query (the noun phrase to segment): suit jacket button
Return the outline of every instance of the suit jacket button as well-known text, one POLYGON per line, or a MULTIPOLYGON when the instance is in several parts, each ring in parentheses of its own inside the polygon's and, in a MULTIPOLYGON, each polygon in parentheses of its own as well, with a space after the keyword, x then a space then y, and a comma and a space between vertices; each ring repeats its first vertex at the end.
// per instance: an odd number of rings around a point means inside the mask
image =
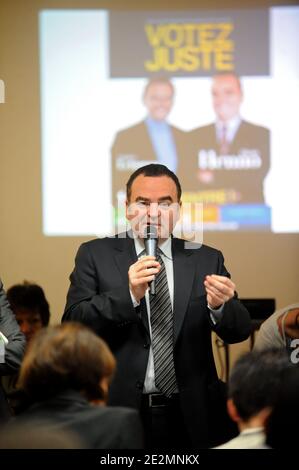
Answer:
POLYGON ((142 346, 146 349, 150 348, 149 347, 149 344, 147 343, 146 343, 142 346))
POLYGON ((143 389, 143 382, 141 381, 137 381, 136 384, 136 388, 141 389, 143 389))

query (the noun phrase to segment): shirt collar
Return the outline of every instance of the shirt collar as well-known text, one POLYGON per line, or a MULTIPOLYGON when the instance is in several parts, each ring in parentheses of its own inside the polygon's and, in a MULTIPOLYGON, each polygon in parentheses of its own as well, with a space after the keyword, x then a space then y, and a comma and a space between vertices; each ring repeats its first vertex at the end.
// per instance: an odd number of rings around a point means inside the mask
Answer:
MULTIPOLYGON (((172 250, 171 237, 170 237, 158 243, 158 245, 164 256, 171 260, 172 260, 172 250)), ((142 240, 140 238, 134 237, 134 240, 135 248, 138 258, 144 249, 144 244, 142 240)))
MULTIPOLYGON (((241 122, 241 119, 239 115, 237 116, 236 116, 227 122, 225 125, 227 129, 228 130, 233 132, 234 131, 238 128, 241 122)), ((216 123, 216 127, 219 132, 221 132, 223 128, 224 125, 222 121, 217 120, 216 123)))
POLYGON ((247 428, 243 430, 240 434, 243 435, 255 434, 264 433, 264 428, 262 427, 254 427, 252 428, 247 428))
POLYGON ((155 128, 164 129, 168 128, 168 125, 166 121, 164 120, 156 120, 152 118, 149 116, 147 116, 145 120, 147 126, 149 126, 149 128, 155 128))

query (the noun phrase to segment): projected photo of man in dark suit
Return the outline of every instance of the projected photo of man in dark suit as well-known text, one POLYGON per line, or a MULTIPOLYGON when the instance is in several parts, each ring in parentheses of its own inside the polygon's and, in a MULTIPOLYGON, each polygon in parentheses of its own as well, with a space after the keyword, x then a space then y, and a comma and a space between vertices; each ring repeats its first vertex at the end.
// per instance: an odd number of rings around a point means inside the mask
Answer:
MULTIPOLYGON (((270 164, 270 131, 264 127, 256 125, 246 121, 241 117, 240 110, 243 99, 242 85, 239 78, 233 73, 224 73, 212 77, 212 95, 213 107, 216 114, 216 122, 190 131, 190 142, 193 148, 196 179, 195 189, 202 190, 221 191, 223 204, 240 203, 264 203, 264 179, 268 172, 270 164)), ((215 197, 219 199, 219 194, 215 197)))
POLYGON ((122 202, 122 195, 125 196, 125 186, 128 179, 132 172, 146 164, 153 163, 158 163, 163 164, 179 176, 185 186, 189 174, 186 170, 184 175, 183 157, 185 149, 185 141, 187 133, 172 125, 167 122, 167 118, 172 108, 174 99, 174 87, 171 81, 167 78, 151 78, 145 87, 143 94, 143 102, 147 112, 145 119, 138 123, 117 133, 112 146, 112 200, 115 207, 118 200, 122 202))

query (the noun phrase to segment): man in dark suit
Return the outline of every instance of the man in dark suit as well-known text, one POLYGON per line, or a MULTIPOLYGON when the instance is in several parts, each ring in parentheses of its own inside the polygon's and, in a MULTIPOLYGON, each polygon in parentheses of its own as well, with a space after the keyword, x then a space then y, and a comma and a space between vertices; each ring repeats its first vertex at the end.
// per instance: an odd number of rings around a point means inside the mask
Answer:
MULTIPOLYGON (((11 310, 1 280, 0 281, 0 376, 12 374, 18 371, 22 360, 25 348, 25 338, 21 332, 14 315, 11 310)), ((1 385, 0 387, 0 423, 8 419, 10 415, 8 405, 1 385)))
POLYGON ((188 186, 189 173, 184 168, 184 159, 186 140, 186 133, 174 126, 169 124, 166 119, 173 105, 174 93, 174 87, 170 80, 166 78, 152 78, 146 85, 143 95, 143 102, 147 112, 145 119, 129 128, 121 130, 116 135, 112 147, 112 197, 113 203, 116 207, 118 201, 122 206, 125 193, 125 186, 128 179, 133 171, 146 164, 155 163, 160 163, 165 165, 180 177, 185 186, 188 186))
POLYGON ((216 122, 190 131, 190 143, 193 147, 194 153, 195 174, 197 175, 197 182, 194 182, 194 190, 205 191, 208 198, 208 202, 218 202, 220 197, 216 191, 221 192, 223 203, 229 204, 234 203, 264 203, 263 183, 270 167, 270 137, 268 129, 248 122, 241 118, 240 109, 243 99, 243 93, 240 80, 234 73, 223 73, 213 77, 212 88, 212 95, 213 105, 216 115, 216 122), (215 194, 216 201, 211 200, 211 194, 207 194, 209 190, 215 194))
POLYGON ((154 448, 170 448, 207 447, 225 440, 221 419, 225 412, 225 400, 217 376, 211 345, 211 329, 228 343, 243 341, 250 334, 250 321, 248 312, 239 301, 235 292, 235 286, 226 270, 221 252, 204 245, 199 247, 170 236, 180 213, 181 187, 176 175, 163 165, 152 164, 141 168, 132 174, 127 184, 126 214, 132 228, 132 233, 120 234, 113 238, 98 239, 83 244, 78 251, 75 268, 72 274, 63 321, 73 320, 82 322, 92 328, 107 341, 117 359, 116 373, 110 389, 109 401, 111 405, 131 406, 140 409, 145 428, 148 445, 154 448), (144 246, 144 232, 148 224, 153 225, 158 232, 159 262, 152 256, 143 256, 144 246), (154 322, 153 317, 157 312, 154 295, 149 294, 148 285, 156 275, 157 299, 167 296, 159 306, 158 315, 154 322), (165 271, 167 281, 158 292, 159 276, 165 280, 165 271), (166 321, 164 314, 167 308, 169 316, 166 321))

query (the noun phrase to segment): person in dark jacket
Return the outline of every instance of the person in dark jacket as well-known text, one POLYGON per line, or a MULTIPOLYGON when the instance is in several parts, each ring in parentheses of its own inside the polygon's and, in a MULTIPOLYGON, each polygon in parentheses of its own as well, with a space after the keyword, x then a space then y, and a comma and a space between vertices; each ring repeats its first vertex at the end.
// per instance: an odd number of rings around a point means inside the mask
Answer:
MULTIPOLYGON (((25 338, 21 332, 17 322, 8 302, 1 279, 0 281, 0 375, 1 377, 5 375, 12 374, 18 371, 22 360, 25 348, 25 338)), ((5 395, 1 386, 0 387, 0 423, 2 423, 9 419, 10 415, 9 407, 5 395)))
POLYGON ((251 330, 251 322, 248 312, 238 299, 233 282, 225 266, 222 253, 214 248, 185 241, 171 235, 179 216, 181 204, 181 187, 177 176, 164 165, 150 164, 137 170, 131 176, 127 184, 126 212, 133 231, 108 238, 96 239, 83 244, 79 249, 71 279, 63 321, 78 321, 90 327, 108 342, 117 359, 117 370, 110 389, 109 404, 116 406, 131 406, 140 410, 146 432, 146 446, 150 448, 169 448, 174 449, 207 447, 225 440, 228 426, 224 418, 226 403, 223 387, 218 379, 212 351, 211 334, 212 329, 227 343, 234 343, 246 340, 251 330), (149 224, 157 230, 159 253, 159 261, 152 256, 144 256, 144 231, 149 224), (159 293, 152 295, 147 288, 154 277, 159 293))
MULTIPOLYGON (((15 425, 17 430, 21 426, 28 425, 28 429, 40 430, 41 434, 45 431, 63 435, 69 435, 77 437, 81 443, 80 447, 92 449, 121 449, 142 448, 143 438, 142 429, 137 412, 132 409, 121 407, 117 408, 105 406, 107 401, 109 385, 115 369, 115 359, 105 342, 89 329, 77 323, 69 323, 52 327, 44 328, 34 336, 28 347, 21 367, 19 380, 21 388, 26 392, 33 404, 21 414, 17 416, 11 426, 15 425)), ((14 442, 17 449, 20 443, 14 442)))

